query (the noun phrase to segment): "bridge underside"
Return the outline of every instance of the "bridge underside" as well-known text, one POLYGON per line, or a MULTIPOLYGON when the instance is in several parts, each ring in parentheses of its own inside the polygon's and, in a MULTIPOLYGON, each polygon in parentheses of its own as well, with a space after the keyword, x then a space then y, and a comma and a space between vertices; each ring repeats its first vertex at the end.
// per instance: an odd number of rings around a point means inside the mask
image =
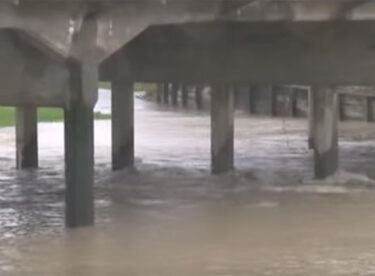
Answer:
POLYGON ((133 82, 146 81, 162 83, 207 84, 212 85, 211 134, 212 170, 216 174, 233 169, 233 85, 240 83, 265 84, 300 84, 312 86, 310 98, 312 104, 309 112, 315 158, 315 172, 317 177, 326 177, 337 170, 337 97, 333 86, 342 85, 375 85, 375 5, 373 1, 319 1, 307 0, 301 1, 203 0, 81 1, 21 0, 0 2, 0 104, 17 106, 17 163, 19 168, 37 166, 36 106, 57 106, 65 109, 66 167, 66 211, 67 225, 71 227, 90 225, 94 222, 93 191, 93 109, 96 102, 98 81, 112 81, 112 125, 113 169, 119 169, 132 166, 134 161, 133 82))
POLYGON ((127 63, 133 79, 144 81, 159 81, 170 80, 184 82, 219 82, 223 83, 244 82, 274 84, 341 85, 375 85, 373 74, 375 67, 375 22, 370 21, 360 22, 338 22, 270 23, 262 23, 258 22, 246 23, 230 22, 153 26, 146 30, 127 45, 104 62, 102 67, 102 79, 108 79, 123 69, 127 63))

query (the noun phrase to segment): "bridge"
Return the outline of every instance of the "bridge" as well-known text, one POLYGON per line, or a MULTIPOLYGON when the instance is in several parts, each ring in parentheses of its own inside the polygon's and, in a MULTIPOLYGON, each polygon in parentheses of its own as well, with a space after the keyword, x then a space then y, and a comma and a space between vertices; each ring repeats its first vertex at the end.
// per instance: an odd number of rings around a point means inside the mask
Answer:
POLYGON ((133 82, 210 84, 212 88, 211 128, 212 173, 223 173, 233 169, 233 92, 229 89, 232 85, 244 83, 275 85, 291 84, 311 86, 309 119, 315 158, 315 174, 318 179, 334 174, 338 166, 337 123, 337 86, 354 85, 375 86, 375 5, 374 1, 352 0, 119 0, 0 0, 0 7, 0 104, 17 106, 17 168, 38 167, 36 107, 47 106, 63 108, 65 113, 66 211, 66 225, 70 228, 94 224, 93 187, 94 160, 93 121, 93 108, 97 99, 98 81, 110 81, 112 85, 112 160, 115 171, 134 165, 134 135, 133 82))

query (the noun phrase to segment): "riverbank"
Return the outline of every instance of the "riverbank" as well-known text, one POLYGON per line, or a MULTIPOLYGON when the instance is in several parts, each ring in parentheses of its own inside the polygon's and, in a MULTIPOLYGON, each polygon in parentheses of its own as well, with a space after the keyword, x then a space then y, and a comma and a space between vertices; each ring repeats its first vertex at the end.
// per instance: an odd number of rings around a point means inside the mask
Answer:
MULTIPOLYGON (((63 121, 64 116, 63 109, 59 108, 38 108, 38 122, 54 122, 63 121)), ((15 122, 15 108, 13 107, 6 107, 2 106, 1 108, 0 106, 0 128, 5 127, 14 126, 15 122)), ((100 112, 95 112, 94 116, 96 120, 110 119, 112 115, 106 114, 104 114, 100 112)))

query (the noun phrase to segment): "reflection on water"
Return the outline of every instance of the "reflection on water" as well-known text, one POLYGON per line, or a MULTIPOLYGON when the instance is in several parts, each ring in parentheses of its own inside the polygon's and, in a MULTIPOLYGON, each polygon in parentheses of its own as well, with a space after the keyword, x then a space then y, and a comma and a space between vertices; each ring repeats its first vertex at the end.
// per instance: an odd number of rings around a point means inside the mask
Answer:
MULTIPOLYGON (((14 128, 0 129, 0 275, 219 275, 375 275, 375 194, 372 189, 307 183, 304 179, 311 179, 312 165, 311 154, 306 148, 306 121, 257 118, 249 118, 240 114, 236 120, 236 172, 223 176, 209 176, 209 117, 205 114, 164 108, 136 99, 136 144, 137 170, 112 173, 110 169, 110 121, 96 121, 95 143, 96 177, 95 187, 97 224, 94 228, 66 231, 63 227, 64 196, 63 127, 61 123, 39 124, 40 169, 35 171, 16 171, 14 167, 14 128)), ((342 168, 374 177, 373 166, 375 159, 373 126, 360 123, 342 124, 341 158, 342 168)))

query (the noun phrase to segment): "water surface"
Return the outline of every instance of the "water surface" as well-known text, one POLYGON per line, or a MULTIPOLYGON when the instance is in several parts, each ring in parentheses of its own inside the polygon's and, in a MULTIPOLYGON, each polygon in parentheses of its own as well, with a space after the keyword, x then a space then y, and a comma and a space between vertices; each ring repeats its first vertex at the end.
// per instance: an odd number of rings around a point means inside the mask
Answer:
MULTIPOLYGON (((113 173, 110 168, 110 121, 95 122, 95 199, 97 223, 95 227, 68 231, 63 228, 64 198, 63 125, 59 123, 39 123, 39 141, 40 169, 32 171, 15 171, 14 128, 0 128, 0 275, 84 275, 172 275, 375 275, 375 194, 372 188, 360 185, 309 182, 312 176, 312 153, 307 149, 306 120, 269 119, 238 114, 236 121, 235 146, 237 171, 221 176, 211 176, 209 172, 210 150, 209 118, 207 114, 173 109, 136 99, 136 157, 137 169, 113 173)), ((358 122, 341 124, 340 153, 341 167, 346 170, 375 177, 373 166, 375 159, 375 125, 358 122)))

